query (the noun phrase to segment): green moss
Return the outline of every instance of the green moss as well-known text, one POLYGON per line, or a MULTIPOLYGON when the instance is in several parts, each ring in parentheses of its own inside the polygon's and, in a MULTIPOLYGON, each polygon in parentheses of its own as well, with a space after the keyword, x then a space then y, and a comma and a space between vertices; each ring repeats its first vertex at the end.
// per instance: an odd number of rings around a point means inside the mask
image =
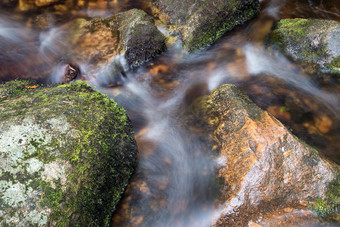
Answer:
MULTIPOLYGON (((228 15, 224 12, 217 13, 209 11, 203 7, 198 11, 198 14, 201 15, 200 20, 201 22, 199 27, 195 29, 189 39, 184 40, 184 44, 188 51, 192 52, 198 49, 201 49, 213 43, 228 31, 232 30, 236 26, 242 24, 246 21, 250 19, 258 14, 258 6, 256 0, 255 2, 245 5, 241 8, 237 8, 231 1, 230 5, 231 11, 228 15)), ((190 24, 186 26, 190 26, 190 24)))
MULTIPOLYGON (((75 169, 71 178, 74 184, 79 181, 83 182, 84 188, 80 189, 77 195, 77 199, 74 205, 81 208, 80 212, 82 215, 87 214, 82 218, 85 224, 88 220, 92 220, 88 224, 93 225, 97 223, 101 223, 109 217, 111 210, 107 207, 113 207, 120 198, 121 190, 128 181, 121 181, 113 176, 118 176, 123 179, 128 179, 133 169, 126 169, 125 165, 128 160, 124 153, 129 151, 125 150, 121 153, 117 152, 117 146, 126 147, 125 143, 133 142, 133 138, 124 132, 124 127, 127 123, 127 117, 125 111, 117 106, 117 104, 97 92, 93 91, 90 94, 84 93, 80 95, 81 101, 73 104, 77 107, 73 114, 85 117, 79 118, 70 117, 68 120, 72 125, 76 125, 80 132, 80 138, 82 142, 74 141, 68 144, 67 152, 62 153, 62 158, 70 160, 75 169), (106 169, 111 165, 112 161, 116 168, 112 168, 106 169), (109 171, 105 177, 102 173, 109 171), (98 182, 98 184, 93 184, 93 182, 98 182), (89 108, 81 108, 84 106, 89 108)), ((79 92, 84 90, 88 91, 89 87, 83 83, 73 83, 68 88, 79 92)))
POLYGON ((271 41, 276 43, 280 45, 286 45, 288 41, 289 42, 297 42, 301 41, 308 33, 309 29, 309 27, 314 24, 309 20, 307 19, 295 18, 297 19, 283 19, 279 21, 276 25, 274 30, 273 31, 270 35, 271 41))
POLYGON ((302 144, 308 148, 316 154, 320 154, 318 153, 320 152, 313 147, 309 145, 304 141, 298 137, 296 135, 292 134, 295 139, 302 144))
POLYGON ((326 62, 325 67, 329 68, 331 74, 334 74, 338 76, 339 78, 340 76, 340 55, 336 57, 332 59, 333 60, 329 63, 327 63, 326 62))
POLYGON ((321 218, 332 221, 339 221, 340 217, 340 177, 337 178, 337 179, 331 182, 328 186, 328 187, 326 195, 326 199, 317 198, 314 202, 316 206, 309 206, 310 210, 311 209, 321 218))
POLYGON ((45 195, 42 205, 50 208, 53 212, 50 219, 60 226, 68 225, 75 226, 102 226, 107 225, 113 209, 118 201, 125 186, 136 165, 136 147, 128 118, 124 109, 119 107, 114 101, 94 90, 85 83, 79 81, 69 84, 45 87, 41 86, 34 89, 25 88, 33 85, 30 81, 16 81, 0 86, 0 92, 9 97, 6 105, 0 106, 6 109, 0 112, 1 120, 5 116, 9 119, 13 117, 13 112, 22 112, 24 117, 34 116, 35 121, 44 126, 48 120, 64 116, 67 122, 73 130, 71 135, 66 132, 59 132, 49 142, 42 138, 33 138, 29 141, 35 152, 26 156, 25 160, 33 157, 46 164, 59 159, 72 165, 67 171, 68 178, 66 193, 60 188, 64 187, 58 182, 54 182, 54 186, 47 182, 38 180, 31 183, 31 187, 43 191, 45 195))
POLYGON ((331 65, 330 65, 334 71, 335 70, 340 71, 340 55, 337 57, 332 59, 334 60, 331 61, 331 65))
POLYGON ((285 106, 281 106, 280 109, 280 113, 282 113, 287 112, 287 108, 285 106))
POLYGON ((9 82, 8 82, 5 84, 0 84, 0 97, 6 96, 7 97, 11 97, 16 95, 25 94, 28 90, 26 87, 37 85, 36 82, 28 80, 14 80, 9 82))
POLYGON ((40 202, 42 206, 46 207, 53 208, 54 214, 55 215, 51 218, 55 221, 59 220, 58 219, 58 217, 67 215, 67 209, 64 210, 62 206, 64 198, 64 194, 61 188, 61 186, 59 182, 55 181, 54 183, 54 187, 52 187, 51 183, 49 183, 44 181, 40 181, 39 187, 44 193, 42 201, 40 202))
POLYGON ((326 50, 326 46, 323 44, 316 47, 311 45, 311 43, 307 36, 310 32, 310 28, 314 25, 316 20, 296 18, 297 19, 283 19, 278 22, 275 29, 273 31, 269 36, 270 42, 282 47, 283 48, 290 48, 294 47, 295 51, 296 51, 295 55, 301 61, 311 61, 313 62, 324 58, 328 56, 326 50), (295 48, 296 44, 299 46, 295 48))
POLYGON ((295 18, 297 19, 283 19, 278 22, 278 28, 280 29, 287 30, 289 34, 290 33, 295 32, 292 35, 296 36, 297 39, 299 39, 308 34, 308 30, 311 25, 313 25, 312 21, 307 19, 295 18))
POLYGON ((6 171, 5 171, 3 172, 2 172, 0 176, 0 180, 8 181, 13 183, 15 179, 14 180, 14 176, 10 173, 6 171))

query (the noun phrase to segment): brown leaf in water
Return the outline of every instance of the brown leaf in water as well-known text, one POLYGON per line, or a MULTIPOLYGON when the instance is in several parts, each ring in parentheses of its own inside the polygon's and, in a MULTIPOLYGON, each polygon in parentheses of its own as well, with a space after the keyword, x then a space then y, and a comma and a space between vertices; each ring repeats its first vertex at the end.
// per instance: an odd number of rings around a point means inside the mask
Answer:
POLYGON ((331 130, 332 126, 332 121, 329 117, 325 116, 320 116, 315 118, 315 125, 318 130, 322 133, 327 133, 331 130))
POLYGON ((149 196, 151 195, 150 189, 149 188, 146 182, 144 180, 139 186, 140 191, 149 196))
POLYGON ((303 207, 307 207, 309 205, 308 201, 304 200, 302 200, 301 202, 300 200, 300 205, 305 206, 303 207))
POLYGON ((157 76, 161 73, 166 73, 169 69, 170 68, 166 65, 158 65, 150 69, 150 71, 149 71, 152 75, 157 76))
POLYGON ((141 225, 144 219, 144 217, 140 216, 136 216, 138 217, 133 217, 132 219, 132 223, 136 226, 141 225))
POLYGON ((36 85, 32 86, 25 86, 25 88, 31 89, 35 89, 39 87, 36 85))
POLYGON ((156 212, 157 210, 164 209, 166 207, 167 203, 166 199, 162 198, 158 198, 154 200, 151 203, 151 204, 150 208, 154 211, 156 212))
POLYGON ((289 207, 282 209, 285 211, 283 212, 290 213, 294 211, 294 209, 290 207, 289 207))
POLYGON ((234 61, 230 63, 227 64, 226 67, 230 75, 234 78, 241 80, 245 80, 250 78, 251 77, 249 73, 248 72, 246 67, 244 67, 246 59, 244 56, 241 56, 234 61))

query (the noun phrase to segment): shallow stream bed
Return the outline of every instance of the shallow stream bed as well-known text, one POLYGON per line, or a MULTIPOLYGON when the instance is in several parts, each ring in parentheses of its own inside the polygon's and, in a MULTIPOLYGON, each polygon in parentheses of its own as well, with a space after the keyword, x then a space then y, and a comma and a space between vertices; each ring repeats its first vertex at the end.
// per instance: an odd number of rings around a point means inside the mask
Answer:
MULTIPOLYGON (((191 54, 183 53, 180 45, 176 45, 152 61, 133 71, 127 72, 123 85, 118 87, 104 86, 89 75, 87 79, 91 84, 126 108, 135 129, 135 136, 139 149, 139 163, 138 168, 121 202, 112 219, 112 226, 210 226, 219 215, 220 209, 215 203, 216 193, 216 185, 213 175, 220 162, 206 145, 207 138, 204 134, 204 130, 196 128, 192 123, 190 114, 193 102, 199 96, 208 94, 218 86, 227 83, 236 84, 258 105, 272 114, 282 122, 296 135, 334 161, 340 164, 340 86, 330 80, 322 83, 306 74, 296 65, 279 53, 268 52, 265 45, 265 37, 270 31, 274 22, 283 18, 322 18, 340 21, 340 2, 336 0, 262 0, 260 15, 243 26, 239 26, 208 49, 191 54)), ((115 1, 105 4, 94 4, 86 10, 70 13, 68 18, 59 18, 54 26, 43 30, 33 29, 30 22, 31 14, 0 12, 0 71, 4 72, 0 76, 2 82, 17 78, 36 79, 43 83, 51 83, 60 82, 60 72, 64 68, 65 40, 62 26, 71 18, 89 16, 105 16, 135 7, 145 9, 143 1, 125 1, 115 1), (39 78, 40 72, 50 71, 50 78, 39 78)))

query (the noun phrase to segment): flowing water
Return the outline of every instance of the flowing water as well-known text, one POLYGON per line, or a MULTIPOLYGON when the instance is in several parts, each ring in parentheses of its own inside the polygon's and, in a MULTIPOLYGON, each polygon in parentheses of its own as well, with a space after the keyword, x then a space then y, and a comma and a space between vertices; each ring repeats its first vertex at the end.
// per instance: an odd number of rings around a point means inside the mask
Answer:
MULTIPOLYGON (((120 105, 125 107, 132 121, 139 150, 139 166, 112 219, 112 226, 210 226, 219 215, 220 210, 215 201, 217 191, 214 173, 223 160, 216 159, 207 145, 208 136, 204 134, 204 130, 195 127, 190 114, 195 98, 207 94, 221 84, 230 83, 238 85, 257 104, 274 115, 297 135, 335 161, 340 164, 340 126, 339 121, 340 101, 340 89, 338 85, 330 83, 320 85, 308 77, 294 64, 279 53, 269 53, 265 48, 263 39, 270 30, 274 21, 284 18, 304 17, 309 18, 325 18, 340 21, 340 2, 336 0, 268 0, 261 3, 261 14, 255 19, 244 25, 237 28, 206 50, 191 54, 182 53, 180 45, 176 45, 154 60, 133 71, 128 72, 122 87, 101 86, 95 79, 89 78, 90 83, 102 92, 115 99, 120 105), (281 109, 299 99, 300 112, 286 113, 281 109)), ((142 1, 112 1, 105 3, 94 5, 89 9, 70 14, 67 18, 60 18, 43 30, 34 29, 27 20, 32 15, 26 14, 1 12, 0 21, 0 80, 5 81, 17 78, 30 78, 45 83, 60 82, 62 73, 66 63, 63 23, 72 18, 79 16, 105 16, 132 8, 146 8, 142 1), (49 77, 40 77, 43 73, 48 72, 49 77)))

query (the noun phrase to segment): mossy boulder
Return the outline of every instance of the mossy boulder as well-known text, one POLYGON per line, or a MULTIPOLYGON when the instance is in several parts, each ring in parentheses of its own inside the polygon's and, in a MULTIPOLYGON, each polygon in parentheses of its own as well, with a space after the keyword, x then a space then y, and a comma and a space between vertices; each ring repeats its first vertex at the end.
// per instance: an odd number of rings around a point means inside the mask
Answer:
POLYGON ((26 81, 12 81, 0 86, 0 226, 105 226, 109 223, 111 215, 136 165, 137 149, 129 119, 124 110, 114 102, 82 82, 75 82, 71 84, 45 87, 26 81))
POLYGON ((224 85, 214 90, 210 95, 199 98, 195 104, 195 113, 205 131, 210 132, 211 147, 215 152, 221 165, 217 172, 217 176, 221 193, 220 201, 224 209, 220 219, 216 222, 216 226, 250 226, 255 223, 264 226, 283 226, 288 223, 300 225, 302 220, 307 222, 314 221, 315 216, 308 208, 308 204, 313 205, 316 198, 326 199, 329 188, 339 176, 339 166, 323 157, 318 151, 308 146, 293 135, 277 120, 271 115, 257 106, 234 85, 224 85), (281 225, 274 224, 274 220, 281 220, 281 225))
POLYGON ((72 48, 71 56, 75 62, 89 64, 89 67, 94 69, 92 74, 97 75, 99 70, 106 78, 113 74, 122 73, 125 65, 129 68, 134 68, 153 58, 166 49, 165 38, 155 25, 153 19, 142 10, 134 9, 117 14, 107 18, 78 19, 73 22, 69 31, 69 37, 72 48))
POLYGON ((340 23, 336 21, 319 19, 305 19, 297 18, 295 19, 283 19, 278 22, 268 37, 269 44, 279 47, 283 52, 286 55, 295 61, 301 64, 306 71, 310 73, 321 73, 333 75, 335 77, 340 78, 340 44, 339 40, 340 34, 340 23))
POLYGON ((226 32, 231 30, 236 26, 241 24, 250 19, 259 13, 259 0, 231 0, 227 1, 223 0, 217 0, 213 1, 207 0, 198 1, 192 0, 150 0, 149 4, 155 15, 157 15, 164 23, 173 25, 177 27, 181 34, 185 48, 189 51, 194 51, 205 47, 213 43, 218 39, 226 32))

